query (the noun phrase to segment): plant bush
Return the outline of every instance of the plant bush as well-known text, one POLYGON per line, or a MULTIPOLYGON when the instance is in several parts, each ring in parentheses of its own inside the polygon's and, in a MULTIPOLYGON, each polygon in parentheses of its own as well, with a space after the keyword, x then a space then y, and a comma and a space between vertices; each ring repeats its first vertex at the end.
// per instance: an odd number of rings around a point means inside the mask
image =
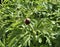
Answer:
POLYGON ((60 1, 58 0, 5 0, 1 3, 3 4, 0 4, 0 47, 60 47, 59 43, 60 45, 60 1), (23 21, 28 18, 30 19, 30 22, 31 23, 27 24, 23 21))

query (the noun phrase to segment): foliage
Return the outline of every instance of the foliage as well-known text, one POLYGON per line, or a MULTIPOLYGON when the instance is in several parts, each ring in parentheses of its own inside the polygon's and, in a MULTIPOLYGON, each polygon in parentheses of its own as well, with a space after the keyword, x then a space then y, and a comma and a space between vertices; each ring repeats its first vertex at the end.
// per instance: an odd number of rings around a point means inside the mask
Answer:
POLYGON ((0 47, 60 47, 59 45, 60 43, 60 1, 58 0, 5 0, 1 3, 3 4, 0 4, 0 47), (30 19, 30 24, 28 25, 25 24, 24 21, 27 17, 28 18, 30 19))

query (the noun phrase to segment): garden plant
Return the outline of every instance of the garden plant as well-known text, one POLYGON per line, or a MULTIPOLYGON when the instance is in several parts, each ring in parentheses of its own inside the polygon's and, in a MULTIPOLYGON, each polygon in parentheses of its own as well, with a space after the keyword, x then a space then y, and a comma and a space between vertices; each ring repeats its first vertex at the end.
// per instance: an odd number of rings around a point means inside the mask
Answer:
POLYGON ((0 7, 0 47, 60 47, 60 0, 1 0, 0 7))

